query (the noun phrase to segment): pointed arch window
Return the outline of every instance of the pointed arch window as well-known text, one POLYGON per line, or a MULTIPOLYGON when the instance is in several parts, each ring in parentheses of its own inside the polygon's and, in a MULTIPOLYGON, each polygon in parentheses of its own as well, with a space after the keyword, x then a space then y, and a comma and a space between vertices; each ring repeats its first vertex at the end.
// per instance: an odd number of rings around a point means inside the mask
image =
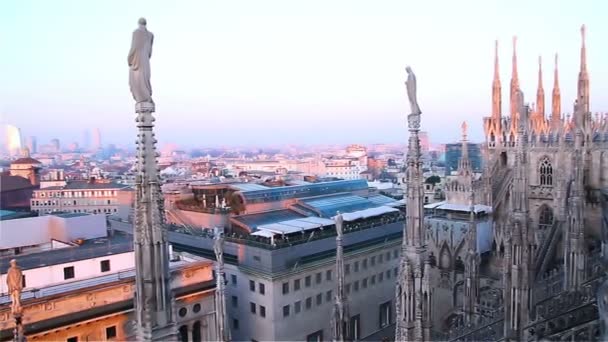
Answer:
POLYGON ((548 157, 544 157, 541 161, 539 166, 540 180, 540 185, 552 185, 553 176, 553 172, 552 165, 548 157))
POLYGON ((539 228, 540 230, 544 230, 550 228, 553 223, 554 219, 554 216, 553 211, 549 206, 545 205, 543 205, 540 210, 539 217, 539 228))

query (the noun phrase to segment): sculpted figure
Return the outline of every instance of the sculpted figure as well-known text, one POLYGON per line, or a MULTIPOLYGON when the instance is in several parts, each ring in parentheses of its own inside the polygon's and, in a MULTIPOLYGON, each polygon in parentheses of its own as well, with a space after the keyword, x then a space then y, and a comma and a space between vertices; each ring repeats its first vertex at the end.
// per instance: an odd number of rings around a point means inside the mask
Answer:
POLYGON ((216 256, 217 262, 223 264, 223 243, 224 239, 223 236, 217 227, 215 228, 214 229, 214 251, 216 256))
POLYGON ((146 21, 143 17, 138 20, 139 27, 133 33, 132 38, 132 42, 128 57, 129 73, 129 83, 131 92, 137 104, 144 102, 153 103, 151 96, 152 92, 150 80, 151 71, 150 70, 150 60, 154 35, 146 29, 146 21))
POLYGON ((406 83, 407 93, 410 104, 411 110, 411 114, 421 114, 421 112, 417 102, 416 95, 416 77, 411 68, 407 65, 406 69, 408 76, 406 83))
POLYGON ((21 292, 23 288, 23 277, 22 272, 20 268, 17 264, 15 259, 10 261, 10 267, 7 272, 7 285, 9 294, 11 298, 12 304, 12 314, 20 313, 21 309, 21 301, 20 303, 21 296, 21 292))

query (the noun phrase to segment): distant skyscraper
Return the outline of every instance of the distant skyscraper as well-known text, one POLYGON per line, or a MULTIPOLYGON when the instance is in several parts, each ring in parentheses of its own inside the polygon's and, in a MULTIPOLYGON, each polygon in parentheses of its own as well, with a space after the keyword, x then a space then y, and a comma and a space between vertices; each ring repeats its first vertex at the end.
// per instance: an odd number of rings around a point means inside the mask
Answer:
POLYGON ((421 151, 423 154, 428 152, 430 147, 430 143, 428 133, 429 132, 421 131, 419 132, 419 136, 421 151))
POLYGON ((90 132, 87 128, 85 131, 84 129, 83 136, 82 147, 86 150, 88 150, 91 146, 91 137, 90 132))
POLYGON ((92 140, 91 150, 96 151, 102 148, 101 140, 101 137, 100 130, 97 128, 93 129, 92 140))
POLYGON ((20 130, 16 126, 10 125, 6 125, 6 147, 10 156, 16 156, 20 155, 22 146, 21 134, 20 130))
POLYGON ((59 152, 61 147, 60 144, 60 140, 55 138, 51 140, 51 145, 53 149, 55 152, 59 152))
POLYGON ((37 153, 37 140, 35 136, 28 136, 26 140, 26 146, 31 154, 36 153, 37 153))

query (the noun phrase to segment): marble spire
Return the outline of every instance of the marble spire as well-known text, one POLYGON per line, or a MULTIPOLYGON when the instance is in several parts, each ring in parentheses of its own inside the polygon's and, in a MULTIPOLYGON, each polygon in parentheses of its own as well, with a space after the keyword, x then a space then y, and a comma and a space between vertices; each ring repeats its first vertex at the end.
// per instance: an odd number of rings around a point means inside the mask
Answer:
POLYGON ((336 279, 337 279, 335 299, 333 310, 332 323, 332 329, 333 341, 338 342, 350 341, 349 330, 349 318, 348 301, 345 290, 345 274, 344 267, 343 244, 343 218, 339 211, 334 218, 336 230, 336 279))
POLYGON ((537 91, 536 108, 536 112, 539 119, 543 119, 544 121, 545 113, 545 96, 542 79, 543 78, 542 73, 542 58, 543 57, 539 56, 538 63, 539 63, 538 76, 538 86, 537 91))
POLYGON ((215 297, 216 311, 216 324, 217 334, 221 339, 222 342, 226 342, 230 341, 230 330, 227 324, 227 316, 225 294, 224 257, 223 259, 224 249, 224 242, 223 231, 216 227, 214 230, 214 253, 216 257, 215 269, 216 285, 215 297))
POLYGON ((512 40, 513 47, 512 64, 512 74, 510 88, 510 112, 511 118, 515 118, 519 110, 519 88, 520 90, 519 84, 517 62, 517 49, 516 51, 517 38, 515 35, 512 40))
POLYGON ((561 120, 561 96, 559 84, 558 63, 558 55, 556 52, 555 56, 554 77, 554 82, 552 94, 552 103, 551 122, 551 126, 554 131, 558 130, 559 126, 562 125, 561 120))
POLYGON ((496 121, 500 122, 502 107, 501 85, 499 69, 498 43, 496 39, 495 44, 495 51, 494 70, 494 74, 492 86, 492 118, 496 121))
MULTIPOLYGON (((419 136, 421 111, 416 112, 417 106, 412 106, 412 113, 408 115, 408 126, 410 134, 407 155, 406 188, 404 192, 406 196, 406 220, 403 232, 403 239, 399 271, 396 290, 396 341, 431 341, 431 324, 430 314, 432 298, 431 277, 430 266, 425 262, 427 251, 426 236, 424 228, 423 191, 424 187, 422 169, 421 150, 419 136)), ((408 91, 408 96, 412 96, 408 91)))
MULTIPOLYGON (((136 288, 134 304, 137 320, 137 332, 136 339, 140 341, 168 341, 175 340, 177 336, 173 306, 174 301, 170 286, 170 271, 167 234, 164 225, 163 197, 160 188, 160 179, 157 162, 156 141, 154 130, 154 119, 152 114, 155 110, 154 102, 149 97, 141 101, 134 92, 136 119, 137 133, 136 172, 136 190, 134 232, 134 244, 136 277, 135 278, 136 288)), ((149 61, 141 60, 150 58, 152 41, 151 33, 145 29, 145 20, 140 18, 140 28, 133 33, 133 45, 129 55, 129 63, 131 67, 132 56, 139 58, 138 63, 149 65, 149 61)), ((130 80, 146 78, 146 75, 136 75, 147 70, 141 69, 130 69, 130 80)))
POLYGON ((578 103, 582 106, 581 111, 582 115, 586 115, 590 112, 589 95, 589 77, 587 69, 586 48, 585 40, 586 36, 586 29, 585 25, 582 25, 581 30, 581 36, 582 44, 581 42, 580 61, 580 69, 578 79, 578 103))

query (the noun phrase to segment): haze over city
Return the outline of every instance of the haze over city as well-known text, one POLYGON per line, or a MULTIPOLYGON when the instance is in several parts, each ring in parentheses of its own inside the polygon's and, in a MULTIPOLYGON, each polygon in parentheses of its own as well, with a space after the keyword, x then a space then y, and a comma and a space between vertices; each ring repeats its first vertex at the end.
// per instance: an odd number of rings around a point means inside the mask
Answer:
MULTIPOLYGON (((327 143, 405 143, 405 117, 409 110, 405 93, 405 65, 412 65, 418 77, 419 101, 424 116, 423 129, 432 131, 431 138, 436 143, 455 142, 460 136, 457 127, 463 119, 470 122, 472 141, 482 141, 481 118, 490 114, 494 40, 498 38, 503 97, 507 97, 511 71, 512 35, 518 35, 518 63, 521 87, 528 101, 533 102, 537 81, 538 56, 542 54, 545 90, 552 86, 553 56, 558 52, 563 111, 571 113, 579 62, 579 24, 586 23, 589 68, 592 82, 591 112, 607 108, 608 76, 603 39, 608 33, 601 9, 607 6, 602 2, 509 1, 419 2, 383 1, 372 5, 361 1, 306 2, 258 1, 214 2, 182 1, 169 7, 161 1, 105 2, 51 1, 18 1, 3 3, 0 13, 0 32, 4 32, 0 60, 0 120, 20 127, 23 136, 35 135, 43 142, 59 136, 64 142, 81 140, 83 129, 100 128, 105 143, 132 144, 134 115, 128 90, 126 57, 135 17, 146 16, 156 40, 151 61, 153 93, 157 106, 158 131, 161 142, 171 142, 188 147, 230 145, 322 144, 327 143)), ((503 101, 503 114, 508 112, 508 101, 503 101)))

